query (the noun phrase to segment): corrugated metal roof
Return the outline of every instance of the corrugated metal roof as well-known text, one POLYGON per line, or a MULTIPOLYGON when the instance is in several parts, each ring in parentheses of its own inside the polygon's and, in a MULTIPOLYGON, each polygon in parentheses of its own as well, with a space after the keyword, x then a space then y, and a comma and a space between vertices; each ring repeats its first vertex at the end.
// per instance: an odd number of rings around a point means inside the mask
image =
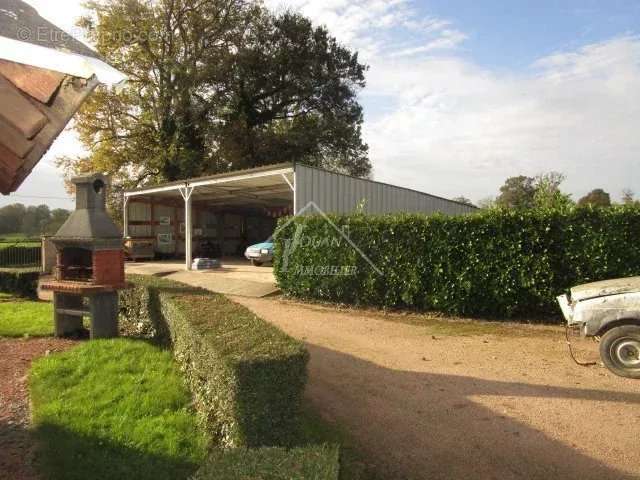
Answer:
POLYGON ((292 163, 280 163, 265 166, 236 170, 232 170, 209 176, 196 177, 177 181, 153 185, 147 185, 133 189, 125 190, 125 193, 138 192, 144 192, 145 190, 152 189, 170 187, 178 187, 197 182, 203 182, 222 179, 229 177, 248 175, 255 173, 260 173, 288 168, 293 168, 294 164, 292 163))

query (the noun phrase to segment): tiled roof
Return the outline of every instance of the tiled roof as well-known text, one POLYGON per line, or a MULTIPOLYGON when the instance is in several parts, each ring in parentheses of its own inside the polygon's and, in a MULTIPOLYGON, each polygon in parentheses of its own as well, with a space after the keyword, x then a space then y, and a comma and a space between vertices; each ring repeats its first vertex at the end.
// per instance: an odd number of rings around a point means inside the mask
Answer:
POLYGON ((76 111, 99 82, 94 78, 88 80, 73 77, 52 71, 0 60, 0 193, 8 194, 16 190, 32 170, 67 124, 76 111))
POLYGON ((35 9, 21 0, 0 0, 0 193, 8 194, 16 190, 46 152, 80 106, 100 81, 117 83, 126 77, 100 60, 96 52, 41 17, 35 9))
POLYGON ((75 38, 40 16, 34 8, 21 0, 0 0, 0 36, 48 48, 95 58, 100 58, 97 53, 75 38))

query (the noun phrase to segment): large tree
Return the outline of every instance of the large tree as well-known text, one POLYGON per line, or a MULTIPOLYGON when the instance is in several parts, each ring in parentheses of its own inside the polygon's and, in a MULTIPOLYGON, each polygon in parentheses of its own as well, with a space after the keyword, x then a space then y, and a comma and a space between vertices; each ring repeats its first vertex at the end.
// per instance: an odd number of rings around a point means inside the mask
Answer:
POLYGON ((367 176, 370 170, 366 146, 361 139, 362 109, 356 98, 358 90, 364 86, 365 66, 359 63, 357 54, 339 45, 324 27, 314 27, 308 19, 298 14, 286 13, 276 16, 264 12, 255 17, 238 47, 238 53, 231 57, 232 64, 224 86, 230 100, 219 129, 220 157, 239 166, 251 167, 278 161, 301 161, 359 176, 367 176))
POLYGON ((636 200, 635 197, 635 193, 630 189, 624 189, 622 193, 622 204, 627 205, 640 206, 640 200, 636 200))
POLYGON ((564 193, 560 190, 560 186, 566 177, 560 172, 551 172, 543 173, 535 177, 521 176, 512 177, 508 178, 500 189, 500 194, 495 201, 496 206, 503 208, 565 208, 574 204, 569 194, 564 193))
POLYGON ((579 206, 591 205, 596 206, 602 206, 604 207, 611 206, 611 202, 610 195, 601 188, 598 188, 593 190, 579 200, 578 203, 579 206))
POLYGON ((535 190, 533 198, 533 203, 535 207, 542 208, 565 208, 570 207, 574 204, 570 194, 563 193, 560 188, 565 179, 565 175, 554 171, 538 175, 535 179, 535 190))
POLYGON ((500 194, 496 199, 496 205, 505 208, 531 208, 534 204, 534 197, 536 189, 535 184, 535 179, 532 177, 522 176, 511 177, 506 180, 503 186, 500 187, 500 194))
POLYGON ((92 96, 76 118, 76 129, 88 154, 78 157, 59 159, 68 175, 95 169, 112 174, 117 186, 129 187, 248 167, 295 160, 332 168, 357 175, 367 175, 370 170, 366 147, 361 140, 362 111, 356 99, 357 91, 364 86, 364 66, 359 63, 357 56, 339 45, 324 28, 316 28, 304 17, 288 13, 275 16, 259 4, 243 0, 114 0, 89 2, 90 14, 80 24, 101 54, 131 79, 121 90, 100 89, 92 96))

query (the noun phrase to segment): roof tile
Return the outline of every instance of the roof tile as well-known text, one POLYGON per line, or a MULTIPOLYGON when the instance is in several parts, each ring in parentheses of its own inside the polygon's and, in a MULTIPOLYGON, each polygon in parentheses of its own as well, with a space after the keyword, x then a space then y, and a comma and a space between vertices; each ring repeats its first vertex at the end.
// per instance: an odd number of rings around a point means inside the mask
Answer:
POLYGON ((23 92, 43 103, 48 103, 64 79, 64 74, 12 62, 0 59, 0 75, 2 75, 23 92))

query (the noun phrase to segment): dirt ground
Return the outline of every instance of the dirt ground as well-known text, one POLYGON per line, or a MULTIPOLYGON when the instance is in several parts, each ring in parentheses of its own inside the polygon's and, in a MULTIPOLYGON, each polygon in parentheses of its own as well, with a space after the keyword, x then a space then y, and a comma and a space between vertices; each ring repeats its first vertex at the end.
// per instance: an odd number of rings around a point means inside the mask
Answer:
MULTIPOLYGON (((616 377, 601 366, 581 367, 570 361, 561 327, 496 326, 460 323, 355 310, 341 310, 274 299, 233 298, 238 302, 307 344, 311 355, 307 396, 324 416, 345 426, 384 479, 607 479, 640 478, 640 382, 616 377)), ((584 340, 578 344, 581 359, 597 360, 597 345, 584 340)))
POLYGON ((38 478, 33 467, 34 451, 34 445, 28 429, 30 421, 27 386, 27 371, 33 359, 48 353, 65 350, 73 345, 75 341, 49 338, 8 340, 0 338, 0 478, 15 480, 30 480, 38 478))

